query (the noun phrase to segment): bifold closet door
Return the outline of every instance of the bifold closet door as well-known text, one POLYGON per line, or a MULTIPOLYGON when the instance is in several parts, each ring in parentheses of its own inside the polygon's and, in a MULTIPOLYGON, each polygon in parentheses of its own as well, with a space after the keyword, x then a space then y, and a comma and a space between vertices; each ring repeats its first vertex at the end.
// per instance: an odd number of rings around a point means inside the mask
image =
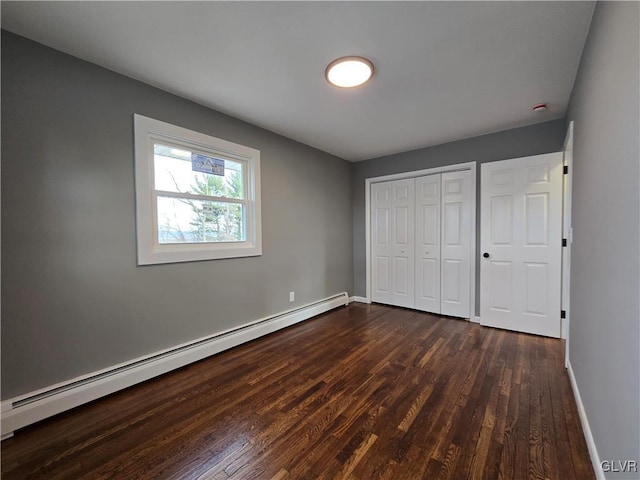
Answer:
POLYGON ((471 196, 472 192, 471 175, 470 170, 443 173, 441 181, 441 279, 441 314, 465 318, 470 318, 470 300, 471 252, 475 245, 471 246, 471 215, 476 213, 471 211, 471 196))
POLYGON ((440 227, 441 217, 441 174, 415 178, 416 213, 415 222, 416 245, 415 252, 416 259, 415 304, 416 309, 433 313, 441 313, 440 285, 441 269, 440 239, 441 235, 440 227))
POLYGON ((467 170, 430 175, 414 178, 371 184, 372 301, 411 308, 434 313, 466 318, 470 317, 471 233, 471 172, 467 170))
POLYGON ((414 199, 414 178, 388 182, 374 183, 371 187, 372 213, 371 217, 372 261, 372 301, 411 308, 414 308, 414 284, 415 268, 414 245, 415 206, 414 199))
POLYGON ((416 178, 416 291, 415 308, 428 312, 466 318, 470 316, 471 234, 471 171, 456 171, 416 178))

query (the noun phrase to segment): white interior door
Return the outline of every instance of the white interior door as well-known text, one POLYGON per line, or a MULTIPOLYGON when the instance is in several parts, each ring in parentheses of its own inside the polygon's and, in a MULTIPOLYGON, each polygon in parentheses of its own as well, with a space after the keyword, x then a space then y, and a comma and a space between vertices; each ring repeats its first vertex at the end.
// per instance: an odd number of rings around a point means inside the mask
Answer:
POLYGON ((373 282, 372 295, 372 301, 412 308, 414 307, 414 277, 415 273, 414 238, 414 179, 405 179, 388 182, 383 182, 372 185, 371 193, 372 209, 372 258, 373 262, 372 277, 373 282))
POLYGON ((415 253, 416 258, 415 303, 415 308, 420 310, 438 314, 441 313, 440 282, 441 271, 440 266, 441 261, 440 250, 441 184, 441 174, 437 174, 415 178, 416 215, 415 232, 416 236, 415 253))
POLYGON ((471 171, 466 171, 447 172, 442 174, 441 218, 441 314, 466 318, 470 318, 470 314, 471 238, 471 171))
POLYGON ((562 201, 562 153, 549 154, 482 164, 481 185, 481 324, 506 329, 554 337, 560 337, 562 201))

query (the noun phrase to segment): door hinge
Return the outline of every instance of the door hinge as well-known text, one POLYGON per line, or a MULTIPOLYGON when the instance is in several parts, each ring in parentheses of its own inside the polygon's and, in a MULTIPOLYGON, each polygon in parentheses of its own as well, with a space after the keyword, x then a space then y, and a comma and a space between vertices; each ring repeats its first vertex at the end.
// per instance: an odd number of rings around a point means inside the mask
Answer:
POLYGON ((568 165, 564 165, 566 166, 563 166, 563 174, 568 174, 569 170, 569 169, 568 165))
POLYGON ((565 310, 561 310, 561 314, 560 315, 561 319, 565 319, 566 317, 566 312, 565 310))
POLYGON ((562 247, 567 247, 567 240, 568 239, 564 238, 562 240, 562 247))

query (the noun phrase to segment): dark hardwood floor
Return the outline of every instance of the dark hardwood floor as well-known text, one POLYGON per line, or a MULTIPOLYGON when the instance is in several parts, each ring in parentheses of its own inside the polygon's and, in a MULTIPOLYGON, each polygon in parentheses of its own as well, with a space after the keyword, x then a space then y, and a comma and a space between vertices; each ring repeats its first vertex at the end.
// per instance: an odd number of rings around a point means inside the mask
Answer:
POLYGON ((594 476, 563 361, 562 341, 480 327, 463 321, 386 306, 353 304, 163 376, 24 429, 2 443, 2 479, 169 479, 423 479, 590 479, 594 476))

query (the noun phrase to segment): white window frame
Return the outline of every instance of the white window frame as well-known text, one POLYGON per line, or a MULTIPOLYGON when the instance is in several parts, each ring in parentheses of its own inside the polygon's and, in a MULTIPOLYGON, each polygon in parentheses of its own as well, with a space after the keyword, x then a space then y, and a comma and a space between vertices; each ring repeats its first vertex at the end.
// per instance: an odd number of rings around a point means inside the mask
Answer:
POLYGON ((134 113, 135 149, 136 223, 137 241, 137 264, 144 265, 256 256, 262 255, 260 187, 260 151, 255 149, 139 115, 134 113), (245 240, 241 242, 225 242, 162 244, 158 243, 157 207, 154 183, 154 142, 163 141, 206 152, 216 157, 244 163, 243 186, 245 194, 245 240))

